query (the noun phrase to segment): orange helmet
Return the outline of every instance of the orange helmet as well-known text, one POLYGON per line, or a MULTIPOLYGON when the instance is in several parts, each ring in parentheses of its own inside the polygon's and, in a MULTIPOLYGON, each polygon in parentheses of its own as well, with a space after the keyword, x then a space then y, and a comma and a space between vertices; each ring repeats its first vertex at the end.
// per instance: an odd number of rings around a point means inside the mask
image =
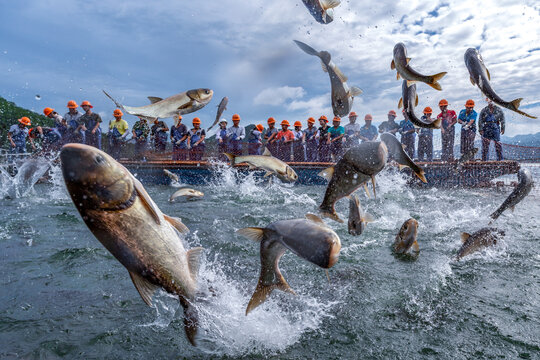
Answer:
POLYGON ((47 116, 48 116, 55 110, 49 107, 46 107, 43 111, 43 113, 47 116))
POLYGON ((432 109, 429 107, 425 107, 423 111, 423 113, 428 114, 432 114, 432 109))
POLYGON ((81 107, 84 106, 89 106, 90 108, 94 108, 93 107, 89 101, 86 100, 81 103, 81 107))
POLYGON ((290 126, 290 122, 289 124, 288 120, 283 120, 280 125, 282 126, 287 125, 285 126, 290 126))
POLYGON ((272 117, 269 117, 267 121, 268 124, 275 124, 276 120, 272 117))
POLYGON ((258 124, 254 127, 260 132, 262 132, 264 128, 262 124, 258 124))
POLYGON ((20 117, 22 118, 18 119, 19 123, 20 123, 26 126, 30 126, 31 124, 31 122, 29 118, 27 117, 20 117))
POLYGON ((465 104, 465 107, 473 107, 475 106, 475 102, 471 99, 468 99, 465 104))
POLYGON ((302 127, 302 125, 300 121, 296 121, 294 124, 295 127, 302 127))
POLYGON ((180 115, 178 115, 177 119, 180 120, 182 120, 182 116, 180 115))
POLYGON ((323 115, 318 119, 320 120, 318 121, 323 120, 328 123, 328 120, 326 116, 324 115, 323 115))
POLYGON ((310 123, 313 124, 315 123, 315 119, 313 117, 309 117, 311 118, 308 118, 307 122, 308 122, 309 125, 310 123))
POLYGON ((201 120, 197 117, 195 117, 192 122, 194 123, 192 124, 201 124, 201 120))
POLYGON ((34 128, 30 128, 28 134, 29 137, 34 138, 37 136, 34 132, 35 129, 34 128))
POLYGON ((336 117, 333 118, 333 122, 339 122, 342 120, 340 118, 336 116, 336 117))
POLYGON ((357 114, 353 111, 352 113, 351 111, 348 117, 350 118, 351 117, 357 117, 357 114))
POLYGON ((238 114, 234 114, 232 117, 232 120, 235 121, 240 121, 240 116, 238 114))
POLYGON ((366 114, 365 117, 365 121, 372 121, 373 119, 372 115, 370 114, 366 114))
POLYGON ((115 109, 113 112, 113 116, 123 116, 123 114, 121 110, 119 109, 115 109))
POLYGON ((73 100, 70 100, 69 102, 68 100, 67 107, 71 109, 72 108, 74 109, 78 107, 77 103, 73 100))
POLYGON ((388 116, 389 115, 396 117, 397 117, 397 113, 393 110, 391 110, 388 112, 388 116))
POLYGON ((439 101, 439 106, 447 106, 449 105, 447 100, 445 99, 443 99, 439 101))

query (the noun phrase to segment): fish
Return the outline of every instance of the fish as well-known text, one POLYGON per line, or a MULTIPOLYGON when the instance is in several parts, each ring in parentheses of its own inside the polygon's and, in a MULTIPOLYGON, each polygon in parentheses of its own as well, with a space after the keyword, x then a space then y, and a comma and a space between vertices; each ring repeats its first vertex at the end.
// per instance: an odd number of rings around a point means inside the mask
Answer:
POLYGON ((423 82, 437 90, 442 90, 442 86, 437 82, 448 73, 447 72, 443 72, 433 75, 423 75, 412 69, 409 65, 410 58, 407 57, 407 50, 404 44, 400 42, 395 45, 393 51, 393 59, 391 63, 391 70, 397 69, 397 78, 399 81, 400 76, 407 81, 407 87, 417 82, 423 82))
POLYGON ((175 192, 170 196, 169 201, 170 202, 172 202, 179 197, 184 197, 188 200, 190 200, 196 198, 200 198, 204 196, 204 193, 200 191, 192 189, 193 188, 181 188, 175 192))
POLYGON ((177 175, 166 169, 163 170, 163 171, 165 175, 166 175, 172 180, 176 182, 179 182, 179 179, 177 175))
POLYGON ((412 161, 408 155, 404 150, 401 144, 395 135, 388 133, 383 133, 380 137, 382 141, 386 144, 390 158, 396 161, 399 165, 399 170, 401 170, 405 167, 409 167, 422 182, 427 183, 424 170, 412 161))
POLYGON ((479 148, 471 148, 459 158, 454 169, 454 173, 459 173, 459 172, 462 168, 464 164, 465 163, 469 161, 474 160, 476 154, 479 150, 479 148))
POLYGON ((239 156, 228 153, 224 153, 230 161, 232 167, 240 163, 246 163, 249 165, 249 169, 261 169, 266 171, 265 177, 275 175, 283 182, 295 182, 298 178, 298 176, 292 168, 284 162, 272 156, 272 155, 266 147, 262 155, 255 155, 239 156))
POLYGON ((505 108, 527 117, 534 119, 538 118, 528 114, 518 109, 523 98, 518 98, 509 102, 505 101, 495 93, 490 83, 490 74, 484 63, 483 59, 479 51, 473 47, 466 50, 464 57, 465 64, 470 74, 470 80, 473 86, 476 85, 486 97, 495 103, 505 108))
POLYGON ((314 214, 306 214, 306 219, 279 220, 270 224, 264 228, 258 227, 249 227, 237 230, 238 234, 260 243, 261 272, 258 283, 246 309, 246 315, 266 300, 275 288, 296 295, 280 272, 279 262, 284 253, 289 250, 298 256, 324 269, 329 269, 337 263, 341 247, 341 242, 339 236, 325 224, 323 220, 314 214))
POLYGON ((497 210, 493 212, 490 216, 495 221, 506 209, 510 208, 513 210, 515 206, 523 200, 530 192, 534 185, 534 182, 530 170, 525 168, 521 168, 518 172, 518 184, 497 210))
POLYGON ((218 123, 223 113, 227 108, 228 101, 228 97, 224 97, 221 101, 218 106, 218 111, 217 109, 216 117, 214 123, 206 130, 208 131, 218 123))
POLYGON ((494 228, 485 227, 479 230, 472 234, 467 233, 463 232, 461 236, 462 245, 457 254, 456 260, 459 260, 465 256, 469 255, 486 247, 492 246, 494 245, 505 236, 505 232, 501 230, 494 228))
POLYGON ((144 117, 148 119, 165 118, 172 117, 176 115, 182 115, 191 113, 201 109, 209 103, 213 95, 213 91, 210 89, 199 88, 201 89, 193 89, 171 96, 165 99, 158 97, 149 96, 148 98, 152 104, 139 107, 134 107, 123 105, 110 96, 105 90, 103 90, 104 94, 115 103, 116 106, 131 115, 144 117))
POLYGON ((401 108, 402 106, 406 113, 408 119, 416 126, 424 128, 439 129, 441 126, 442 119, 439 118, 430 123, 426 123, 417 117, 414 111, 414 107, 418 105, 418 96, 416 92, 416 83, 408 86, 406 80, 403 80, 402 85, 402 96, 398 103, 398 108, 401 108))
POLYGON ((335 203, 342 198, 350 195, 360 187, 365 185, 371 179, 374 183, 374 176, 380 172, 384 167, 387 161, 388 155, 388 150, 385 144, 381 142, 365 142, 356 147, 349 149, 339 161, 335 165, 321 171, 318 175, 329 180, 322 203, 319 207, 319 210, 323 216, 328 217, 339 222, 344 222, 339 217, 335 209, 335 203))
POLYGON ((348 231, 352 236, 361 235, 364 230, 367 223, 373 221, 373 217, 369 214, 364 212, 360 204, 359 197, 355 194, 350 195, 349 206, 348 231))
POLYGON ((418 221, 412 218, 408 218, 402 225, 397 235, 393 244, 393 250, 395 254, 400 255, 408 255, 417 256, 420 250, 417 240, 418 226, 418 221))
POLYGON ((332 62, 330 53, 326 51, 317 51, 305 43, 293 39, 297 46, 305 52, 310 55, 316 56, 320 58, 323 71, 329 73, 331 84, 331 96, 333 112, 335 116, 343 117, 348 115, 352 107, 354 97, 362 94, 362 90, 355 86, 349 87, 347 84, 347 78, 336 65, 332 62))
POLYGON ((337 7, 342 2, 339 0, 302 0, 304 4, 308 9, 317 22, 324 24, 328 24, 333 21, 333 8, 337 7))
POLYGON ((182 239, 190 231, 180 219, 163 214, 138 180, 123 166, 106 153, 94 147, 81 144, 65 144, 60 153, 62 173, 69 194, 83 220, 93 234, 102 244, 127 270, 140 296, 147 305, 152 306, 152 298, 155 291, 159 288, 177 296, 184 309, 184 327, 188 339, 194 346, 198 325, 197 309, 193 306, 198 287, 197 282, 200 258, 204 248, 198 247, 185 250, 182 239))

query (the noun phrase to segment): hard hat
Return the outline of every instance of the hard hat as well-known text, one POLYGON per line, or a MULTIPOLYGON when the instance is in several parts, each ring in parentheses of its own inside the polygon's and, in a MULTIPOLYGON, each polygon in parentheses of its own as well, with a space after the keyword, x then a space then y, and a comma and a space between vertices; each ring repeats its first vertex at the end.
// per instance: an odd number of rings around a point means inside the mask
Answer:
POLYGON ((232 120, 235 121, 240 121, 240 116, 238 114, 234 114, 232 117, 232 120))
POLYGON ((192 122, 194 123, 192 124, 201 124, 201 120, 197 117, 195 117, 192 122))
POLYGON ((280 125, 282 126, 287 125, 285 126, 290 126, 290 122, 289 124, 288 120, 283 120, 280 125))
POLYGON ((262 124, 258 124, 255 126, 258 131, 261 132, 262 132, 264 128, 262 124))
POLYGON ((182 120, 182 116, 180 115, 178 115, 177 119, 180 120, 182 120))
POLYGON ((121 110, 119 109, 115 109, 113 112, 113 116, 123 116, 123 114, 121 110))
POLYGON ((224 118, 223 117, 220 121, 220 123, 224 123, 223 122, 227 124, 229 122, 224 118))
POLYGON ((439 106, 448 106, 448 101, 445 99, 443 99, 439 101, 439 106))
POLYGON ((350 113, 348 117, 350 118, 351 117, 357 117, 357 114, 353 111, 351 112, 350 113))
POLYGON ((268 118, 267 123, 269 124, 273 124, 277 121, 272 117, 269 117, 271 118, 268 118))
POLYGON ((296 121, 294 124, 295 127, 301 127, 302 125, 300 121, 296 121))
POLYGON ((86 100, 81 103, 81 107, 84 106, 89 106, 90 108, 94 108, 93 107, 89 101, 86 100))
POLYGON ((466 107, 473 107, 475 106, 475 102, 471 99, 468 99, 465 104, 466 107))
POLYGON ((309 125, 309 123, 314 124, 315 123, 315 119, 313 117, 310 117, 310 119, 309 117, 307 121, 309 125))
POLYGON ((340 118, 336 116, 336 117, 333 118, 333 122, 339 122, 342 120, 340 118))
POLYGON ((73 100, 69 100, 71 101, 68 101, 67 106, 69 108, 73 108, 73 109, 78 107, 77 103, 73 100))
POLYGON ((29 118, 27 117, 21 117, 21 118, 17 120, 22 124, 26 126, 30 126, 31 124, 31 122, 29 118))
POLYGON ((396 117, 397 117, 397 113, 393 110, 391 110, 388 112, 388 116, 389 115, 396 117))
POLYGON ((323 120, 328 123, 328 120, 326 116, 324 115, 323 115, 318 119, 320 120, 318 121, 323 120))
POLYGON ((368 121, 372 121, 373 119, 372 115, 370 114, 366 114, 365 116, 365 120, 368 121))
POLYGON ((43 113, 47 116, 48 116, 55 110, 49 107, 46 107, 43 111, 43 113))
POLYGON ((425 107, 423 111, 423 113, 432 114, 432 109, 429 107, 425 107))

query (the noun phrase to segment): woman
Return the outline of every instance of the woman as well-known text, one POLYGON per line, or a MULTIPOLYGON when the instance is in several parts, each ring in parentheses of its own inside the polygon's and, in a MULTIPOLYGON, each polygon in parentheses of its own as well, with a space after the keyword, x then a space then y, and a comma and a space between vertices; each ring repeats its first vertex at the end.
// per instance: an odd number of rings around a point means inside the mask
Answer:
POLYGON ((275 138, 278 132, 277 128, 275 128, 275 120, 273 117, 269 117, 267 121, 268 125, 268 128, 264 134, 264 138, 266 142, 266 147, 272 155, 276 156, 277 154, 277 145, 278 145, 275 138))
POLYGON ((328 132, 329 130, 327 117, 323 115, 319 119, 320 125, 317 136, 318 142, 318 153, 320 162, 330 162, 330 143, 328 139, 328 132))
POLYGON ((318 149, 317 151, 318 145, 317 137, 318 131, 314 125, 315 119, 311 117, 307 120, 308 126, 304 131, 304 139, 306 146, 306 158, 308 162, 318 162, 318 149))
POLYGON ((296 121, 294 124, 295 129, 293 132, 294 136, 293 147, 293 161, 298 162, 304 162, 305 160, 304 147, 305 137, 304 133, 301 129, 302 125, 300 121, 296 121))
POLYGON ((182 116, 177 116, 174 120, 174 125, 171 127, 170 136, 173 148, 172 156, 172 160, 178 160, 183 161, 188 160, 188 130, 185 124, 181 124, 182 116))
POLYGON ((190 160, 194 161, 198 161, 202 160, 205 148, 205 130, 200 128, 201 120, 196 116, 193 120, 193 128, 189 132, 188 147, 190 147, 190 160))
POLYGON ((257 124, 251 131, 248 140, 248 154, 251 155, 259 155, 261 154, 260 149, 262 145, 262 133, 264 128, 263 128, 262 124, 257 124))

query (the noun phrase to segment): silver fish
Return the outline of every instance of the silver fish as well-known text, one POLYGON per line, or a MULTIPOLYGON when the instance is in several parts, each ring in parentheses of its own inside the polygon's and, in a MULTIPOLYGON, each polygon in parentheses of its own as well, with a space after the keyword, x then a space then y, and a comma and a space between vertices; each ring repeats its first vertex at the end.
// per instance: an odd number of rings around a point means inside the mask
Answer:
POLYGON ((359 197, 355 194, 351 194, 349 202, 349 207, 348 230, 349 234, 356 236, 357 235, 361 235, 364 230, 367 223, 373 221, 373 217, 369 214, 364 212, 360 204, 359 197))
POLYGON ((113 98, 104 90, 105 95, 111 99, 115 104, 115 105, 129 114, 144 117, 148 119, 163 118, 174 117, 172 116, 187 114, 194 112, 202 108, 209 103, 213 95, 213 91, 209 89, 204 89, 200 88, 186 91, 164 99, 157 97, 148 97, 151 103, 150 105, 138 107, 134 107, 122 105, 113 98))
POLYGON ((295 182, 298 178, 298 176, 292 168, 284 162, 272 156, 266 147, 262 155, 255 155, 239 156, 227 153, 224 154, 229 158, 232 167, 233 166, 240 163, 247 163, 250 169, 261 169, 266 170, 265 176, 276 175, 281 181, 288 182, 295 182))
POLYGON ((410 218, 404 222, 396 236, 393 246, 393 250, 395 254, 402 255, 410 255, 414 256, 418 255, 419 251, 419 246, 417 241, 418 223, 416 219, 410 218))
POLYGON ((465 232, 461 234, 462 245, 458 252, 456 260, 458 260, 465 256, 469 255, 486 247, 492 246, 494 245, 505 236, 505 232, 501 230, 494 228, 489 228, 485 227, 472 234, 465 233, 465 232))
POLYGON ((441 126, 442 118, 437 119, 430 123, 426 123, 417 117, 414 111, 414 107, 418 105, 418 96, 416 92, 416 84, 412 84, 411 86, 407 86, 407 82, 405 79, 402 84, 402 97, 398 103, 398 108, 401 108, 402 106, 406 113, 408 119, 416 126, 424 128, 439 129, 441 126))
POLYGON ((228 97, 224 97, 218 106, 218 111, 217 109, 216 117, 214 123, 206 130, 208 131, 218 123, 223 113, 227 108, 228 101, 228 97))
POLYGON ((528 114, 518 109, 520 105, 522 98, 519 98, 509 102, 505 101, 497 95, 491 86, 490 81, 490 74, 484 63, 479 51, 473 48, 468 48, 465 53, 464 58, 465 63, 470 75, 470 80, 473 85, 477 85, 478 87, 484 95, 495 103, 505 108, 530 118, 536 119, 537 117, 528 114))
POLYGON ((534 185, 534 182, 530 170, 523 168, 518 171, 518 183, 516 187, 499 208, 489 216, 493 219, 496 220, 506 209, 510 208, 513 210, 515 206, 519 203, 529 194, 531 190, 534 185))
POLYGON ((438 82, 447 72, 443 72, 433 75, 424 75, 419 73, 410 67, 409 64, 410 58, 407 57, 407 49, 403 43, 399 43, 394 46, 393 55, 393 59, 391 63, 391 69, 397 69, 397 79, 399 80, 400 76, 407 81, 407 86, 410 86, 416 82, 423 82, 437 90, 442 90, 441 86, 438 82))
POLYGON ((197 313, 192 304, 197 290, 197 278, 199 267, 199 259, 203 248, 193 248, 186 251, 181 236, 189 231, 180 219, 164 215, 150 197, 140 182, 124 167, 107 154, 94 147, 80 144, 67 144, 62 149, 60 155, 64 179, 69 193, 83 220, 94 235, 103 245, 128 271, 135 286, 145 303, 151 306, 154 292, 160 287, 172 294, 177 295, 184 309, 184 320, 186 335, 194 346, 197 329, 197 313))
POLYGON ((189 188, 181 188, 172 194, 169 199, 169 203, 174 201, 178 198, 180 197, 184 197, 188 200, 199 198, 203 197, 204 195, 205 194, 200 191, 189 188))
POLYGON ((302 0, 305 6, 307 7, 311 14, 316 20, 318 22, 322 24, 327 24, 333 21, 333 8, 337 7, 342 2, 339 0, 302 0))
POLYGON ((399 165, 399 170, 401 170, 405 167, 411 168, 416 175, 422 182, 427 183, 425 176, 424 170, 414 163, 403 149, 402 145, 397 138, 392 134, 388 133, 384 133, 380 136, 382 141, 386 144, 390 158, 396 161, 399 165))
POLYGON ((342 117, 348 115, 353 103, 354 97, 359 95, 363 92, 360 88, 353 86, 350 89, 347 84, 347 78, 336 65, 332 62, 330 53, 326 51, 317 51, 308 45, 300 41, 294 40, 295 43, 305 52, 310 55, 316 56, 320 58, 323 71, 329 73, 331 84, 331 96, 334 115, 342 117))
POLYGON ((179 182, 179 179, 177 175, 166 169, 163 170, 163 171, 165 175, 166 175, 172 180, 176 182, 179 182))

